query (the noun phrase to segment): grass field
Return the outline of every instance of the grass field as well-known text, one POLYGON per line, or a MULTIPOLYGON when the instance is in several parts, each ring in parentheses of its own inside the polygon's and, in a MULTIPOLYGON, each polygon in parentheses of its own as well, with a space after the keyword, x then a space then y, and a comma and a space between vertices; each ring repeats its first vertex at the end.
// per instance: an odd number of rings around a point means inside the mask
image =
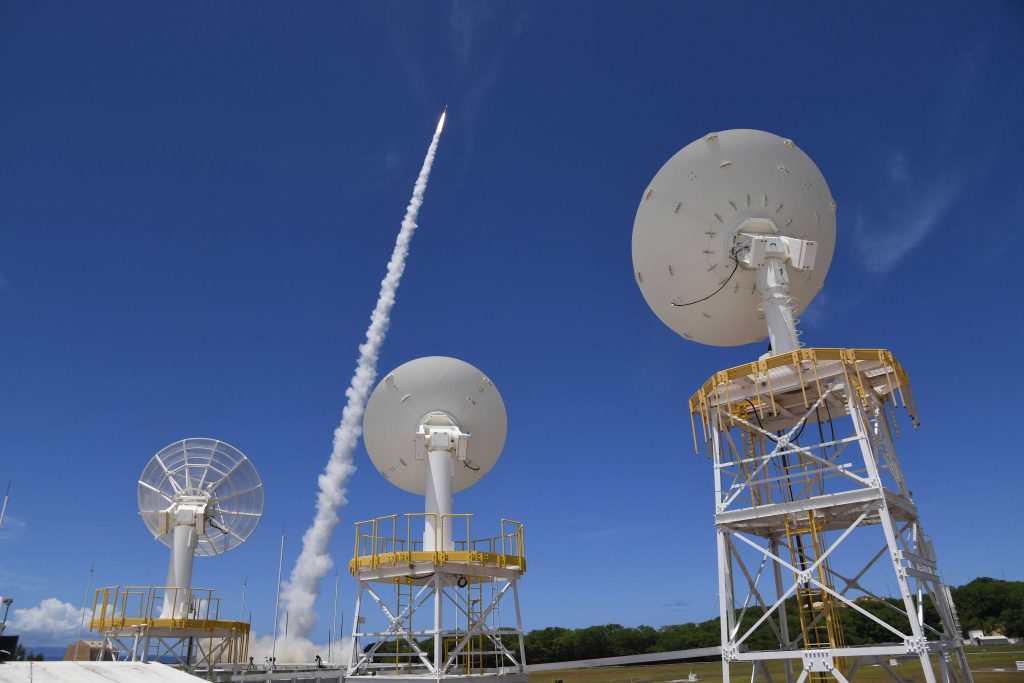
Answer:
MULTIPOLYGON (((628 683, 663 683, 685 679, 692 671, 702 683, 722 683, 721 665, 718 661, 619 667, 608 667, 559 671, 545 671, 530 675, 530 683, 628 683)), ((975 683, 1024 683, 1024 672, 1017 672, 1015 661, 1024 661, 1024 645, 969 647, 966 651, 975 683)), ((894 669, 909 683, 923 683, 924 678, 919 664, 909 661, 901 661, 894 669)), ((855 681, 881 681, 892 680, 886 671, 877 665, 861 668, 856 675, 855 681)), ((742 664, 733 664, 730 673, 730 683, 750 683, 751 666, 742 664)), ((776 682, 785 681, 782 663, 773 663, 769 668, 776 682)))

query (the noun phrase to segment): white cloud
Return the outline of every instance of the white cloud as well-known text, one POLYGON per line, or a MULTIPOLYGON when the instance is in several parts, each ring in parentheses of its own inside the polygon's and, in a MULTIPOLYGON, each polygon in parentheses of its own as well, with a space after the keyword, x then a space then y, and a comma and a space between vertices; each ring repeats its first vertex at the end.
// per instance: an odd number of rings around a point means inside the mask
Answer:
POLYGON ((36 645, 66 645, 72 642, 77 634, 83 611, 69 603, 51 597, 43 599, 37 606, 25 608, 15 608, 8 626, 9 633, 20 635, 23 642, 27 642, 36 645))
MULTIPOLYGON (((928 141, 928 147, 921 150, 914 165, 903 150, 897 149, 879 162, 874 175, 881 171, 890 180, 885 189, 869 200, 873 208, 868 212, 859 209, 855 230, 855 238, 866 270, 875 273, 885 273, 925 240, 944 219, 960 193, 974 179, 982 177, 994 159, 995 145, 987 151, 975 139, 963 136, 963 121, 968 109, 978 101, 974 94, 977 75, 982 70, 989 48, 987 42, 970 47, 961 56, 940 99, 942 106, 937 106, 933 132, 920 131, 919 138, 928 141), (963 156, 970 158, 971 176, 967 177, 951 169, 964 168, 963 156)), ((997 140, 996 131, 989 130, 988 138, 997 140)))
POLYGON ((946 215, 959 191, 958 184, 951 180, 933 184, 923 192, 909 188, 903 199, 892 204, 884 215, 865 215, 863 210, 859 208, 855 231, 858 248, 862 255, 864 267, 871 272, 882 273, 889 271, 908 253, 923 242, 946 215))

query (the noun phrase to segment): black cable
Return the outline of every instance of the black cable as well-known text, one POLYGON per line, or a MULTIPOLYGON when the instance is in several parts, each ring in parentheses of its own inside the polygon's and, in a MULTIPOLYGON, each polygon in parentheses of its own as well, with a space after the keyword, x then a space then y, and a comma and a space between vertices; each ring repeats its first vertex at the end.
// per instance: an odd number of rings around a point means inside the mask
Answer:
MULTIPOLYGON (((824 444, 824 437, 823 430, 820 419, 819 406, 816 404, 815 409, 816 418, 819 434, 819 443, 824 444)), ((821 454, 823 459, 827 459, 828 455, 826 446, 821 446, 821 454)))
POLYGON ((472 466, 470 465, 468 460, 462 460, 464 467, 473 471, 480 471, 480 466, 472 466))
POLYGON ((670 302, 672 306, 679 307, 683 307, 693 305, 705 301, 721 291, 731 280, 738 269, 740 264, 735 254, 735 249, 730 254, 730 257, 734 262, 734 268, 722 285, 712 293, 700 299, 683 304, 679 304, 674 302, 670 302))
POLYGON ((745 399, 752 409, 755 419, 762 431, 764 431, 768 437, 777 442, 778 438, 771 435, 764 427, 762 423, 757 410, 755 406, 751 400, 749 398, 745 399))
POLYGON ((792 441, 794 442, 798 442, 798 440, 802 434, 803 431, 807 424, 807 421, 805 420, 800 429, 797 433, 793 438, 792 441))
POLYGON ((833 442, 836 440, 833 419, 830 412, 826 397, 826 399, 822 401, 826 410, 830 424, 831 438, 833 442))
POLYGON ((750 399, 746 398, 746 402, 750 405, 753 411, 754 416, 757 422, 759 427, 764 431, 764 427, 761 421, 757 411, 756 407, 750 399))

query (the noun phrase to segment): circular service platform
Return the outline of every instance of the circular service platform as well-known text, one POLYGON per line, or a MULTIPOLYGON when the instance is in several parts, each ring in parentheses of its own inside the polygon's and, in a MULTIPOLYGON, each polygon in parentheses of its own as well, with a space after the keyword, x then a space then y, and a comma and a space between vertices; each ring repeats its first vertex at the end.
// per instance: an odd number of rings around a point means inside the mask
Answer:
POLYGON ((492 468, 500 456, 506 438, 507 417, 503 401, 495 386, 481 371, 466 362, 449 357, 433 356, 410 361, 393 370, 377 386, 368 401, 363 421, 364 443, 374 466, 392 484, 411 493, 424 495, 426 491, 427 460, 416 452, 415 439, 420 423, 431 413, 440 412, 449 415, 463 433, 470 434, 465 460, 455 460, 452 491, 457 492, 474 485, 492 468))
POLYGON ((425 515, 421 512, 389 515, 355 523, 355 551, 349 566, 350 573, 361 580, 380 580, 391 581, 399 577, 406 577, 419 584, 433 576, 434 571, 472 576, 482 579, 520 576, 526 571, 525 532, 522 522, 502 518, 497 527, 499 533, 495 535, 481 534, 479 521, 474 521, 473 514, 452 514, 446 518, 451 527, 451 547, 446 549, 425 550, 417 532, 425 515))
POLYGON ((791 141, 763 131, 741 129, 712 133, 685 146, 662 167, 645 190, 635 217, 632 241, 634 275, 648 305, 664 323, 685 338, 708 345, 734 346, 766 339, 767 328, 759 307, 762 299, 756 289, 756 271, 736 267, 734 237, 746 219, 771 219, 780 235, 818 242, 816 265, 811 271, 789 270, 794 312, 799 315, 822 287, 835 247, 835 206, 824 178, 812 160, 791 141))

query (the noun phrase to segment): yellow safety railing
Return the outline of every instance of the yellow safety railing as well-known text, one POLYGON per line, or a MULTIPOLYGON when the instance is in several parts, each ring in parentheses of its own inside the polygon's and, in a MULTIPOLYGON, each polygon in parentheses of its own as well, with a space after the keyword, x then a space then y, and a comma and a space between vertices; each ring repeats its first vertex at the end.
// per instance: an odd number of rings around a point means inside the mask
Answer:
POLYGON ((891 407, 899 402, 906 408, 915 427, 920 423, 910 388, 909 377, 890 351, 883 349, 805 348, 751 362, 715 373, 689 400, 695 450, 699 450, 696 417, 700 418, 701 430, 704 442, 709 440, 713 413, 718 425, 738 414, 745 413, 748 405, 753 405, 761 419, 777 412, 776 394, 796 391, 800 393, 804 407, 809 407, 822 392, 824 379, 820 374, 830 365, 838 377, 864 401, 872 394, 891 407), (781 387, 773 376, 778 373, 790 376, 786 387, 781 387))
POLYGON ((182 589, 175 587, 155 586, 114 586, 96 589, 90 620, 90 629, 102 632, 114 628, 146 626, 204 628, 243 628, 246 633, 250 627, 247 623, 221 619, 219 614, 221 598, 213 596, 213 589, 201 588, 182 589), (173 606, 168 617, 163 615, 165 603, 173 606))
POLYGON ((222 619, 220 615, 220 598, 213 596, 213 589, 201 588, 186 589, 162 586, 114 586, 96 589, 89 624, 90 629, 108 635, 128 632, 134 636, 154 628, 158 634, 181 630, 191 636, 199 632, 202 638, 223 643, 218 652, 218 661, 235 663, 247 661, 250 626, 247 622, 222 619))
POLYGON ((506 519, 500 519, 500 534, 493 536, 473 536, 472 513, 407 513, 388 515, 355 523, 354 552, 349 571, 355 575, 359 570, 426 562, 436 564, 450 562, 518 569, 521 574, 526 568, 524 529, 520 522, 506 519), (419 529, 433 529, 433 549, 425 547, 423 540, 415 540, 414 533, 422 539, 419 529))

